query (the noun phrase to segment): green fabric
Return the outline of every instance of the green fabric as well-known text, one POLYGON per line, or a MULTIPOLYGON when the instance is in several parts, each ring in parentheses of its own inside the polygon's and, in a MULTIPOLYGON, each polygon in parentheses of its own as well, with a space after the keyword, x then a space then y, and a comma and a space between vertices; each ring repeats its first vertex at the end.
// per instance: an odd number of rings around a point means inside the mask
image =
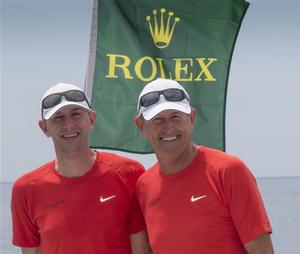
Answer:
POLYGON ((97 112, 97 121, 95 130, 91 134, 90 141, 92 148, 118 149, 129 152, 142 153, 152 153, 152 148, 140 133, 132 120, 137 113, 136 106, 138 96, 144 85, 158 77, 175 79, 184 86, 191 98, 192 106, 197 109, 195 128, 193 132, 193 142, 225 151, 225 112, 227 84, 232 53, 241 22, 249 4, 242 0, 184 0, 114 0, 98 0, 98 22, 96 52, 91 100, 92 106, 97 112), (159 42, 155 45, 156 36, 152 37, 150 28, 154 35, 161 35, 158 40, 167 40, 174 25, 173 35, 169 37, 169 44, 159 42), (156 10, 157 31, 155 31, 155 21, 153 10, 156 10), (175 13, 170 18, 168 23, 169 12, 175 13), (146 16, 150 16, 150 21, 146 20, 146 16), (164 44, 165 48, 156 47, 164 44), (161 9, 163 9, 163 26, 161 9), (164 33, 159 29, 164 28, 164 33))

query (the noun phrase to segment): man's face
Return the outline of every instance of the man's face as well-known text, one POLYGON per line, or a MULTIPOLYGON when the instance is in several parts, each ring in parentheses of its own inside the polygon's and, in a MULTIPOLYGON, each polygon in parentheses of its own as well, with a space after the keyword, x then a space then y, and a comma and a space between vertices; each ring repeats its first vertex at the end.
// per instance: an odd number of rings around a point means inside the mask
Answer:
POLYGON ((66 106, 56 112, 50 119, 46 120, 41 120, 39 124, 41 128, 47 136, 52 138, 56 149, 59 151, 77 151, 83 148, 88 147, 88 136, 89 132, 93 129, 95 121, 96 115, 94 111, 90 112, 80 107, 76 106, 66 106))
POLYGON ((188 145, 191 144, 191 135, 194 124, 195 113, 194 108, 190 115, 174 110, 167 110, 163 111, 155 116, 155 117, 148 121, 140 118, 136 118, 136 123, 142 132, 145 137, 150 143, 155 152, 155 153, 163 155, 172 153, 174 156, 176 153, 180 153, 185 150, 188 145))

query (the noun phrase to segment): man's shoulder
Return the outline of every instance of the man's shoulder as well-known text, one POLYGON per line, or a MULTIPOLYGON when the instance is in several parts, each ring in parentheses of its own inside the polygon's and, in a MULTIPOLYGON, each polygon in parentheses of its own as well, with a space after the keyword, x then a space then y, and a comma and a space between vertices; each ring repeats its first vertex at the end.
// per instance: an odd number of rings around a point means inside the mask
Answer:
POLYGON ((200 146, 199 151, 200 151, 200 155, 203 161, 210 162, 212 162, 217 165, 223 165, 227 163, 238 162, 236 161, 241 161, 238 157, 229 153, 219 150, 216 149, 203 146, 200 146))
POLYGON ((155 164, 150 167, 146 170, 145 171, 138 180, 139 184, 147 182, 150 182, 155 183, 155 180, 152 180, 160 176, 159 171, 159 166, 157 162, 155 164))
POLYGON ((98 152, 98 156, 99 158, 98 162, 100 166, 101 169, 101 166, 103 170, 113 172, 124 174, 128 173, 129 174, 142 174, 144 171, 144 167, 141 163, 136 160, 110 152, 98 152))
POLYGON ((202 146, 199 148, 200 156, 200 160, 208 165, 215 170, 225 170, 238 169, 246 167, 246 166, 242 160, 238 157, 229 153, 219 150, 207 147, 202 146))
POLYGON ((40 181, 42 181, 44 176, 51 172, 54 164, 54 161, 51 161, 31 171, 24 174, 17 179, 14 183, 14 189, 21 188, 25 188, 25 187, 30 185, 35 182, 40 181))

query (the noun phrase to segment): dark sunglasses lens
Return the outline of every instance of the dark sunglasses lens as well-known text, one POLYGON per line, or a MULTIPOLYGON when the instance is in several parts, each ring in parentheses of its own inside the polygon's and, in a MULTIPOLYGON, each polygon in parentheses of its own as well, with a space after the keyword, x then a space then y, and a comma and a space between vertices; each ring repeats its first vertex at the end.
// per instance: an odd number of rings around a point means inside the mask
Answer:
POLYGON ((44 99, 42 104, 44 109, 48 109, 60 103, 61 99, 61 95, 59 94, 54 94, 50 95, 44 99))
POLYGON ((169 90, 165 90, 163 93, 166 99, 166 100, 171 101, 180 101, 184 100, 185 97, 184 92, 178 89, 167 89, 169 90))
POLYGON ((70 91, 66 92, 63 94, 66 98, 68 101, 81 102, 86 100, 85 96, 83 92, 74 90, 75 91, 70 91))
POLYGON ((147 95, 142 96, 141 101, 141 106, 146 107, 148 107, 158 102, 159 100, 159 96, 161 95, 157 92, 152 92, 154 93, 145 94, 147 95))

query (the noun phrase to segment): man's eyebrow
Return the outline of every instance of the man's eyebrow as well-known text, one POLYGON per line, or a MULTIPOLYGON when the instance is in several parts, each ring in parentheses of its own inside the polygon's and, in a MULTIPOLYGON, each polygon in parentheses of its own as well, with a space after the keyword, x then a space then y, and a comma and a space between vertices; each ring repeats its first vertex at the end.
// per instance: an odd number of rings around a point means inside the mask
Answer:
POLYGON ((52 115, 54 116, 58 116, 63 114, 60 110, 56 112, 52 115))
POLYGON ((82 107, 75 107, 77 108, 73 108, 71 111, 84 110, 82 107))
MULTIPOLYGON (((72 112, 80 110, 85 110, 81 107, 74 107, 76 108, 72 108, 71 111, 72 112)), ((60 110, 59 110, 53 115, 63 115, 64 113, 60 110)))

